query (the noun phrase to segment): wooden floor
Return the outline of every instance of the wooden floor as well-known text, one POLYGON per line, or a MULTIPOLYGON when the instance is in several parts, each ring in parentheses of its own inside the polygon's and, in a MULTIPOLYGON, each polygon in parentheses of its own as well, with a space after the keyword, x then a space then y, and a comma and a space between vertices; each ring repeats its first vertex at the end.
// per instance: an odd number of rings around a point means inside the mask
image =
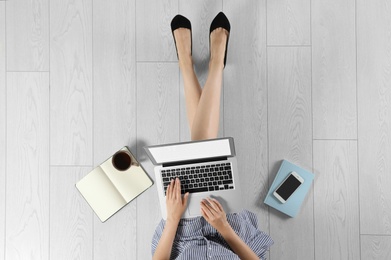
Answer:
POLYGON ((196 71, 202 84, 206 81, 209 54, 208 31, 213 17, 222 9, 231 21, 231 31, 221 107, 220 136, 234 136, 240 169, 244 206, 257 214, 261 229, 270 234, 275 241, 268 256, 271 260, 294 259, 391 259, 391 1, 337 0, 249 0, 245 1, 225 0, 214 1, 156 0, 52 0, 0 1, 0 257, 8 260, 23 259, 151 259, 150 244, 155 227, 161 218, 155 185, 105 223, 101 223, 75 188, 75 183, 117 150, 126 145, 132 149, 153 178, 152 168, 142 148, 146 145, 189 140, 184 101, 183 85, 169 23, 177 12, 187 16, 193 24, 193 53, 196 71), (316 176, 313 186, 296 218, 288 218, 263 204, 263 200, 283 158, 314 172, 316 176))

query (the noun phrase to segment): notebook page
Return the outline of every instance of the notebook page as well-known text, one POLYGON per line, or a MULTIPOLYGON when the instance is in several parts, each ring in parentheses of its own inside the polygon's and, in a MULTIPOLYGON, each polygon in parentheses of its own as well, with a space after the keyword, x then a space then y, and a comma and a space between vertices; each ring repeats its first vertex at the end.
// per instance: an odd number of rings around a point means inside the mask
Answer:
POLYGON ((104 171, 115 187, 122 196, 126 201, 126 202, 130 202, 132 200, 153 184, 147 175, 141 167, 132 165, 128 170, 124 171, 120 171, 116 170, 113 166, 110 157, 110 159, 103 163, 101 166, 104 171))
POLYGON ((76 186, 88 203, 92 208, 98 216, 103 223, 106 220, 126 204, 125 200, 114 186, 106 175, 102 168, 98 166, 86 176, 77 183, 76 186))

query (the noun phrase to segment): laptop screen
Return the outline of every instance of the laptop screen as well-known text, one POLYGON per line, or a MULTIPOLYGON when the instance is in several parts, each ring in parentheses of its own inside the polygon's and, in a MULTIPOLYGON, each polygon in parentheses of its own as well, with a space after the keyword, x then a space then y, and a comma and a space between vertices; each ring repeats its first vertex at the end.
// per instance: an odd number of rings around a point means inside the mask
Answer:
POLYGON ((234 155, 233 140, 232 138, 224 138, 222 139, 214 139, 202 141, 191 142, 170 144, 165 145, 146 147, 147 151, 154 160, 156 164, 160 164, 174 162, 198 159, 210 158, 226 156, 230 156, 234 155))

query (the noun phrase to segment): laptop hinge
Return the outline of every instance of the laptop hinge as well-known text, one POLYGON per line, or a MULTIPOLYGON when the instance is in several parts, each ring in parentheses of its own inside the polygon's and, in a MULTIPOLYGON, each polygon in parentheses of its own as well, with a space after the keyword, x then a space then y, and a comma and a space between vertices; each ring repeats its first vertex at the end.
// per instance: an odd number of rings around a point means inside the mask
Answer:
POLYGON ((224 156, 220 157, 210 158, 198 159, 188 160, 177 162, 163 163, 162 166, 165 167, 169 167, 182 165, 195 164, 209 162, 218 161, 222 161, 227 160, 227 156, 224 156))

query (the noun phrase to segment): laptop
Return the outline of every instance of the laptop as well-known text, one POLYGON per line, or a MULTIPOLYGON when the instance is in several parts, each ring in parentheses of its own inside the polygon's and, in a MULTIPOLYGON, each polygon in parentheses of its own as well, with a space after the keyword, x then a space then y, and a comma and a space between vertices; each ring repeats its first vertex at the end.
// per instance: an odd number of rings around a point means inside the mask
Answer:
POLYGON ((210 197, 217 199, 222 205, 226 213, 238 212, 242 209, 242 205, 239 176, 238 172, 237 161, 235 156, 234 139, 232 137, 168 144, 143 147, 154 165, 155 181, 157 188, 163 220, 167 218, 166 209, 166 190, 168 185, 172 179, 179 178, 181 182, 181 188, 182 194, 189 192, 188 207, 181 218, 190 218, 201 216, 200 203, 203 198, 210 197))

